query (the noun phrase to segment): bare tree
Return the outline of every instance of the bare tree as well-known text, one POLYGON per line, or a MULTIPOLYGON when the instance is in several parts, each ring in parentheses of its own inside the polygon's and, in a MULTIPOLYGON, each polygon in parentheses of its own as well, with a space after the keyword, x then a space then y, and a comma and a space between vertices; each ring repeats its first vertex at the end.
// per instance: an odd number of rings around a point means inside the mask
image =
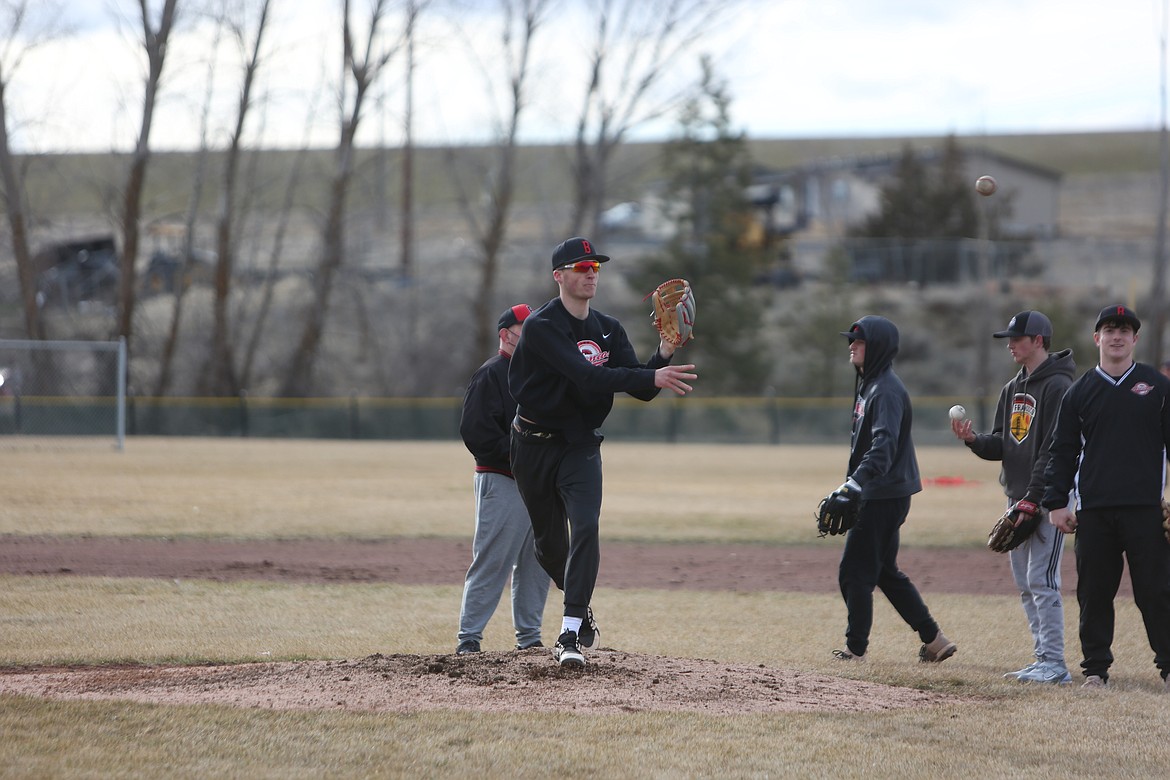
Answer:
POLYGON ((737 0, 599 0, 591 4, 595 9, 592 48, 588 55, 589 71, 576 128, 572 167, 574 190, 569 233, 600 236, 599 217, 604 205, 613 154, 634 128, 661 117, 679 105, 685 90, 670 88, 665 79, 686 54, 690 53, 718 19, 735 11, 737 0))
POLYGON ((16 262, 26 333, 29 338, 42 338, 44 333, 37 303, 37 273, 30 248, 28 231, 29 217, 27 213, 23 178, 18 170, 9 135, 8 87, 24 56, 31 48, 48 39, 55 33, 52 20, 58 17, 58 5, 38 2, 34 10, 32 0, 5 0, 0 6, 4 18, 0 24, 4 34, 0 41, 0 181, 3 185, 5 208, 11 234, 12 249, 16 262))
POLYGON ((240 388, 230 336, 231 331, 228 313, 234 262, 235 244, 233 229, 237 217, 236 208, 241 149, 246 119, 252 103, 253 84, 261 61, 261 46, 268 19, 270 0, 260 0, 258 16, 250 49, 246 51, 248 33, 243 22, 229 23, 230 30, 245 56, 245 63, 235 122, 226 152, 216 225, 216 253, 214 310, 210 349, 206 369, 200 373, 198 392, 209 395, 238 395, 240 388))
POLYGON ((173 305, 170 324, 160 359, 160 365, 154 393, 155 397, 166 396, 172 383, 174 366, 180 341, 181 327, 187 290, 186 280, 191 267, 194 250, 194 237, 199 208, 205 184, 209 149, 210 145, 208 139, 215 87, 216 63, 214 53, 218 48, 223 28, 223 16, 217 20, 216 33, 211 49, 213 54, 209 59, 204 98, 200 118, 199 147, 197 151, 191 186, 191 194, 186 215, 177 272, 172 279, 173 305))
POLYGON ((264 273, 259 303, 253 307, 249 305, 248 296, 245 291, 236 320, 237 331, 242 334, 245 311, 251 315, 251 332, 247 339, 239 376, 241 391, 251 385, 262 338, 273 306, 280 262, 294 209, 296 197, 309 153, 313 119, 316 113, 318 91, 307 110, 304 137, 292 160, 283 188, 283 199, 279 209, 264 273))
POLYGON ((157 25, 152 24, 148 0, 139 0, 139 5, 143 47, 147 58, 148 68, 144 86, 142 117, 122 199, 122 244, 118 326, 118 335, 125 339, 127 352, 131 352, 134 312, 136 300, 136 262, 139 244, 139 224, 142 197, 150 155, 150 137, 156 103, 162 82, 162 76, 170 35, 174 27, 178 0, 164 0, 157 25))
POLYGON ((498 123, 494 163, 489 171, 475 171, 475 180, 470 186, 459 179, 459 171, 452 166, 461 208, 470 226, 479 254, 480 281, 473 307, 475 322, 475 343, 473 361, 489 350, 496 337, 492 309, 499 268, 499 257, 505 241, 515 187, 515 167, 521 118, 527 104, 527 89, 530 73, 530 57, 537 33, 545 19, 552 0, 501 0, 504 14, 501 45, 507 85, 505 115, 498 123), (486 184, 487 191, 482 210, 476 210, 470 189, 486 184))
POLYGON ((388 0, 373 0, 364 52, 356 51, 351 23, 350 0, 343 0, 343 76, 341 102, 340 136, 334 159, 334 170, 330 183, 327 209, 322 235, 322 254, 314 276, 313 299, 304 319, 304 325, 282 386, 281 394, 287 397, 308 395, 312 386, 312 376, 329 308, 329 301, 336 275, 343 265, 345 257, 344 222, 346 215, 347 197, 352 179, 356 136, 366 95, 401 46, 401 39, 390 46, 381 49, 380 27, 388 11, 388 0), (346 93, 351 79, 354 93, 347 106, 346 93))
POLYGON ((400 231, 401 274, 404 279, 410 279, 414 273, 414 132, 413 124, 414 112, 414 84, 416 60, 417 21, 422 9, 430 3, 410 0, 407 13, 406 49, 405 102, 403 121, 402 180, 400 211, 401 219, 400 231))

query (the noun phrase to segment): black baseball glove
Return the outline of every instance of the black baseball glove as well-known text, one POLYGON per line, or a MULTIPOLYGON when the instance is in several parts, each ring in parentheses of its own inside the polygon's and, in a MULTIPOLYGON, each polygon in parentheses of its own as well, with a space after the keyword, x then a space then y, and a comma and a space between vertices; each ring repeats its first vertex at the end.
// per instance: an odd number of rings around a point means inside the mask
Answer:
POLYGON ((846 533, 856 524, 859 512, 861 491, 855 482, 848 481, 822 500, 815 515, 819 537, 838 535, 846 533))
POLYGON ((1035 532, 1041 520, 1040 508, 1034 503, 1026 500, 1020 500, 1011 506, 998 520, 989 534, 987 545, 992 551, 1003 553, 1016 548, 1035 532))

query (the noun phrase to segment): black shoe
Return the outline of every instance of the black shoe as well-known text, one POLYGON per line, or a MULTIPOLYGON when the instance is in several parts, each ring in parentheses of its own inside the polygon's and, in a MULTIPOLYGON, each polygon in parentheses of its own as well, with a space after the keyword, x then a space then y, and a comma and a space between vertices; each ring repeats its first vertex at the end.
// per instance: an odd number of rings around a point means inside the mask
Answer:
POLYGON ((473 640, 464 640, 458 644, 456 651, 456 655, 464 655, 481 652, 480 642, 473 640))
POLYGON ((517 645, 515 649, 519 651, 537 648, 543 648, 544 646, 540 640, 537 640, 529 644, 523 646, 517 645))
POLYGON ((584 667, 587 663, 580 648, 577 633, 570 631, 565 631, 559 637, 554 649, 555 658, 561 666, 584 667))
POLYGON ((600 641, 600 632, 594 617, 591 607, 588 607, 586 616, 582 622, 578 636, 581 647, 588 649, 594 648, 598 646, 600 641))

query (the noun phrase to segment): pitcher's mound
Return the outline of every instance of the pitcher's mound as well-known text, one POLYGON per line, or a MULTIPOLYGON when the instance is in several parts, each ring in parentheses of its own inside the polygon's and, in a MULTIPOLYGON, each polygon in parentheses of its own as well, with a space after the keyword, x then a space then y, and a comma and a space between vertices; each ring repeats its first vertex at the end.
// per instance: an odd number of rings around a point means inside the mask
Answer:
POLYGON ((318 710, 331 709, 371 712, 407 712, 437 709, 498 712, 573 711, 577 713, 684 711, 716 714, 831 711, 876 711, 966 701, 955 695, 768 667, 656 656, 602 649, 587 652, 588 666, 583 669, 561 669, 547 648, 516 652, 486 652, 469 655, 375 655, 359 660, 253 663, 216 666, 176 666, 37 668, 0 670, 0 692, 60 699, 116 699, 165 704, 213 704, 274 709, 318 710))

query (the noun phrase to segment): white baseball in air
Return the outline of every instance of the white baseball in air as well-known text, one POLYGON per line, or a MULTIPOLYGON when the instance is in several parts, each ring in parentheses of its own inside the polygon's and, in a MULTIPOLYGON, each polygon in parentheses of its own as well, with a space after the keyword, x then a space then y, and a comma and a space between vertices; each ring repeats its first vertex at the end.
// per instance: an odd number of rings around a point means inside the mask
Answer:
POLYGON ((997 189, 997 184, 994 178, 988 175, 984 175, 979 177, 976 181, 975 188, 980 195, 989 196, 993 194, 997 189))
POLYGON ((950 408, 948 413, 950 418, 953 420, 963 420, 966 416, 966 409, 961 405, 955 405, 950 408))

